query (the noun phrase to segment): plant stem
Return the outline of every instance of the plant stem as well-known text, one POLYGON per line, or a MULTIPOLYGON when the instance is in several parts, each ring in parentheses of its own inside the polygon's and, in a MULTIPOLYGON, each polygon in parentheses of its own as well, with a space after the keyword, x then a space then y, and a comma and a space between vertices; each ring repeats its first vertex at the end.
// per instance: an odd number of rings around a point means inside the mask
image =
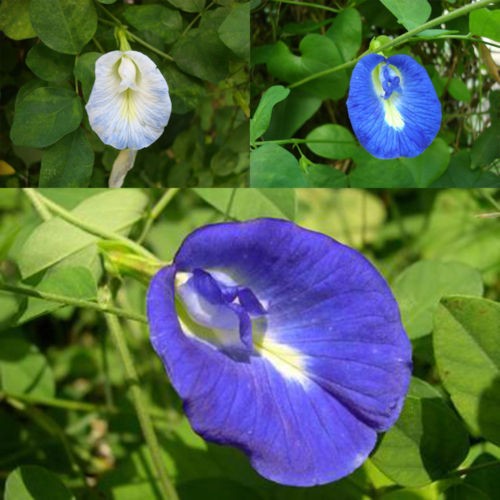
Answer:
POLYGON ((95 2, 98 6, 109 18, 113 20, 113 24, 109 21, 102 19, 100 20, 105 24, 112 25, 116 25, 120 28, 125 32, 127 37, 133 40, 164 58, 170 61, 174 61, 173 57, 151 45, 138 36, 130 32, 126 26, 116 17, 101 4, 99 2, 95 2))
POLYGON ((236 188, 233 188, 231 192, 227 207, 226 208, 224 216, 224 221, 225 221, 229 220, 230 216, 230 214, 233 204, 236 193, 236 188))
POLYGON ((159 261, 156 257, 140 245, 133 241, 117 233, 105 230, 83 221, 74 216, 72 213, 45 197, 35 190, 31 190, 31 196, 37 198, 40 203, 69 223, 93 235, 103 239, 118 241, 138 254, 154 261, 159 261))
MULTIPOLYGON (((70 411, 95 413, 108 414, 128 414, 132 412, 125 410, 112 405, 101 405, 78 401, 56 398, 49 398, 26 394, 21 394, 9 392, 2 390, 0 393, 0 401, 6 398, 22 401, 30 404, 64 409, 70 411)), ((146 410, 151 417, 160 420, 165 421, 166 417, 164 411, 152 409, 151 408, 146 410)))
POLYGON ((256 141, 254 145, 277 144, 301 144, 314 143, 337 144, 348 144, 353 142, 351 141, 338 141, 315 139, 317 140, 311 139, 302 139, 290 138, 292 139, 272 140, 256 141))
POLYGON ((451 477, 460 476, 468 474, 477 470, 480 470, 491 467, 496 467, 500 466, 500 460, 495 460, 497 461, 492 461, 480 464, 474 465, 466 468, 455 470, 457 471, 453 471, 447 476, 451 477))
POLYGON ((113 20, 114 23, 119 26, 123 26, 123 23, 102 5, 100 2, 96 1, 97 2, 94 2, 108 17, 113 20))
POLYGON ((128 37, 145 47, 159 55, 167 60, 171 61, 171 63, 175 59, 171 56, 151 45, 139 37, 127 30, 126 32, 128 37))
POLYGON ((150 417, 146 411, 146 406, 131 354, 126 343, 122 329, 118 319, 114 316, 107 314, 105 316, 110 333, 117 347, 124 369, 128 381, 132 399, 143 434, 152 458, 153 464, 165 498, 174 500, 178 499, 177 493, 166 472, 166 468, 161 455, 160 446, 150 417))
POLYGON ((46 221, 52 218, 50 211, 44 206, 36 196, 36 191, 32 188, 25 188, 23 191, 30 201, 36 211, 42 219, 42 220, 46 221))
POLYGON ((45 300, 58 303, 65 305, 70 305, 83 308, 92 309, 100 312, 112 314, 124 318, 129 319, 143 323, 147 323, 147 320, 145 316, 132 312, 90 301, 41 291, 25 285, 13 285, 0 282, 0 290, 6 291, 12 293, 45 300))
MULTIPOLYGON (((464 15, 474 10, 491 4, 498 3, 500 0, 479 0, 478 2, 463 6, 454 11, 435 18, 397 37, 384 45, 378 47, 377 52, 383 52, 383 51, 400 45, 424 30, 429 29, 456 18, 464 15)), ((355 65, 360 59, 371 52, 368 50, 356 58, 350 61, 334 67, 308 76, 289 85, 288 88, 292 89, 314 80, 351 67, 355 65)))
POLYGON ((142 231, 140 236, 137 241, 137 243, 142 243, 151 228, 152 225, 166 207, 179 191, 179 188, 170 188, 166 190, 160 199, 155 205, 152 209, 149 214, 145 225, 142 231))
POLYGON ((337 9, 319 4, 312 3, 310 2, 306 2, 291 0, 273 0, 274 2, 288 4, 298 6, 300 6, 316 8, 336 13, 340 12, 339 11, 339 9, 337 9))

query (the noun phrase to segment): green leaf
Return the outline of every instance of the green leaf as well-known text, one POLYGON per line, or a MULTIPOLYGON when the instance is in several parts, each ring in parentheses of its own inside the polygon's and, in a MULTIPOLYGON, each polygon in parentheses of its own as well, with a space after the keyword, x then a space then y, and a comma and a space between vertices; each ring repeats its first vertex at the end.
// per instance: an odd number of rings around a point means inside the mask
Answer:
POLYGON ((276 144, 266 144, 251 152, 250 159, 250 187, 307 187, 307 181, 304 173, 299 166, 298 161, 293 154, 276 144))
MULTIPOLYGON (((20 251, 18 263, 23 279, 35 274, 80 251, 87 247, 95 244, 98 238, 62 220, 58 217, 54 217, 38 226, 27 239, 20 251)), ((103 230, 125 233, 141 218, 148 201, 147 195, 139 189, 127 190, 106 191, 88 198, 79 204, 72 212, 74 216, 103 230)))
POLYGON ((0 381, 2 390, 15 394, 25 394, 33 396, 49 398, 55 396, 55 383, 52 371, 45 357, 38 349, 35 345, 30 343, 20 336, 18 330, 11 333, 5 334, 0 336, 0 381))
POLYGON ((56 475, 42 467, 29 465, 24 465, 17 468, 8 475, 5 487, 5 500, 74 500, 74 497, 56 475))
POLYGON ((453 98, 459 101, 470 102, 471 98, 470 92, 465 83, 461 80, 457 78, 453 78, 450 82, 448 87, 448 91, 453 98))
POLYGON ((443 385, 449 393, 454 404, 460 414, 475 435, 482 436, 496 444, 500 444, 500 381, 500 344, 499 340, 500 304, 489 300, 474 297, 456 296, 443 298, 435 316, 434 327, 434 347, 436 362, 443 385))
POLYGON ((44 147, 53 144, 79 126, 83 115, 81 102, 78 96, 72 90, 56 87, 42 87, 34 90, 28 94, 16 105, 14 119, 10 135, 13 142, 18 145, 34 147, 44 147))
POLYGON ((171 5, 180 9, 186 12, 201 12, 205 6, 206 0, 167 0, 171 5))
POLYGON ((361 46, 362 38, 362 26, 361 17, 358 11, 353 8, 347 8, 339 13, 334 19, 326 34, 337 46, 344 61, 348 61, 356 56, 361 46))
MULTIPOLYGON (((471 165, 471 156, 468 150, 461 150, 451 157, 450 163, 445 173, 430 186, 433 188, 449 188, 458 187, 462 188, 485 187, 496 187, 500 186, 500 177, 492 172, 484 171, 480 169, 472 170, 471 165)), ((483 155, 483 150, 478 147, 476 151, 479 155, 483 155)), ((474 144, 473 149, 476 147, 474 144)))
POLYGON ((374 188, 383 187, 387 188, 420 187, 427 187, 441 175, 446 169, 450 160, 450 153, 447 145, 441 138, 437 138, 422 154, 414 158, 401 158, 393 160, 382 160, 371 157, 368 161, 362 160, 349 176, 352 187, 367 187, 374 188))
POLYGON ((316 128, 309 133, 306 138, 308 148, 317 155, 330 159, 343 159, 352 157, 358 147, 356 141, 350 131, 343 126, 331 124, 326 124, 316 128))
POLYGON ((227 215, 231 218, 239 220, 247 220, 252 218, 263 217, 286 218, 284 219, 294 220, 296 211, 296 204, 295 191, 291 189, 235 189, 219 188, 199 189, 193 189, 203 199, 224 214, 230 206, 230 210, 227 215))
POLYGON ((401 415, 395 425, 384 435, 372 458, 373 463, 385 474, 400 485, 414 487, 422 486, 442 477, 461 463, 468 451, 469 445, 467 431, 451 409, 446 404, 438 392, 431 386, 422 380, 413 378, 401 415))
POLYGON ((314 164, 309 166, 306 172, 306 176, 308 180, 308 184, 312 187, 331 188, 348 187, 348 177, 341 171, 331 166, 318 164, 314 164))
POLYGON ((182 32, 183 24, 181 14, 176 10, 170 9, 162 5, 139 5, 126 7, 123 15, 127 22, 132 26, 143 33, 146 37, 153 36, 153 40, 147 40, 153 42, 155 37, 167 44, 171 44, 177 40, 182 32))
MULTIPOLYGON (((89 269, 81 267, 55 267, 48 270, 36 285, 37 290, 41 292, 57 294, 67 296, 73 298, 87 300, 97 300, 97 287, 95 279, 89 269)), ((21 316, 17 319, 15 324, 18 325, 30 321, 36 317, 49 313, 63 307, 62 305, 54 302, 30 297, 26 300, 26 305, 21 316)))
POLYGON ((218 30, 219 36, 223 43, 235 53, 239 57, 248 61, 250 52, 250 16, 249 3, 234 3, 232 7, 231 11, 227 17, 220 26, 218 30))
POLYGON ((476 487, 463 483, 461 484, 455 484, 445 490, 444 494, 444 498, 447 500, 490 500, 494 497, 489 496, 476 487))
POLYGON ((76 57, 74 69, 74 73, 75 79, 81 83, 82 91, 85 101, 88 101, 95 79, 95 64, 97 60, 103 54, 96 52, 88 52, 76 57))
POLYGON ((31 48, 28 53, 26 59, 26 64, 34 74, 43 80, 51 82, 58 82, 69 78, 73 71, 74 58, 69 55, 61 54, 52 50, 43 44, 39 43, 31 48))
POLYGON ((494 283, 498 278, 499 263, 498 256, 498 241, 500 237, 500 228, 496 220, 480 218, 476 216, 486 210, 480 206, 469 190, 446 190, 438 193, 434 202, 432 211, 424 232, 420 235, 419 248, 423 258, 432 260, 457 261, 465 263, 481 271, 485 282, 494 283))
POLYGON ((29 11, 30 0, 3 0, 0 6, 0 30, 4 32, 6 36, 12 39, 17 40, 32 38, 36 36, 36 34, 31 23, 29 11))
MULTIPOLYGON (((380 198, 367 191, 355 189, 340 189, 336 190, 324 189, 299 189, 298 193, 299 199, 299 207, 304 207, 299 212, 298 223, 306 228, 326 234, 346 244, 359 248, 377 239, 386 217, 385 207, 380 198)), ((311 170, 317 166, 311 166, 311 170)))
POLYGON ((74 132, 67 135, 43 152, 39 182, 40 187, 73 187, 88 186, 92 172, 94 161, 94 152, 83 130, 80 128, 74 132))
MULTIPOLYGON (((499 457, 487 452, 479 455, 470 466, 473 468, 477 468, 474 472, 467 475, 464 481, 465 484, 475 487, 487 495, 487 498, 494 499, 498 491, 498 474, 500 463, 499 457), (496 460, 497 466, 481 468, 486 464, 494 463, 496 460)), ((482 446, 485 443, 481 443, 482 446)))
POLYGON ((431 13, 431 6, 427 0, 380 0, 392 14, 397 18, 398 22, 404 26, 408 30, 414 29, 427 21, 431 13))
POLYGON ((274 107, 271 121, 268 129, 265 135, 266 139, 285 139, 293 137, 293 134, 317 112, 322 103, 321 99, 306 93, 299 89, 292 89, 287 99, 278 104, 274 107))
POLYGON ((483 131, 473 145, 471 152, 471 166, 473 169, 487 166, 500 158, 500 122, 497 121, 483 131))
POLYGON ((0 291, 0 332, 5 328, 10 326, 13 320, 17 314, 20 306, 20 297, 11 293, 7 293, 0 291))
POLYGON ((171 54, 179 68, 183 71, 204 80, 214 83, 218 83, 226 77, 228 73, 229 49, 223 44, 215 30, 191 29, 184 37, 180 38, 178 42, 172 47, 171 54))
POLYGON ((70 54, 78 54, 92 38, 97 28, 97 15, 92 0, 31 0, 30 9, 31 20, 36 33, 47 46, 59 52, 70 54))
POLYGON ((500 42, 500 10, 497 9, 493 10, 482 8, 471 12, 469 16, 469 22, 470 32, 479 36, 489 38, 498 42, 500 42))
POLYGON ((419 261, 404 270, 394 281, 393 291, 398 302, 405 328, 410 338, 414 339, 424 336, 432 331, 434 314, 437 309, 441 298, 451 294, 464 294, 481 296, 483 292, 482 277, 477 270, 465 264, 455 262, 419 261))
POLYGON ((161 66, 161 70, 170 88, 170 96, 172 100, 172 112, 176 114, 183 114, 198 107, 201 99, 205 94, 205 90, 198 79, 187 75, 178 69, 175 64, 171 63, 161 66))
POLYGON ((290 92, 290 90, 280 85, 276 85, 267 89, 263 94, 255 112, 253 117, 250 122, 250 143, 253 145, 257 139, 263 135, 269 126, 274 106, 278 103, 286 99, 290 92))
MULTIPOLYGON (((316 34, 309 34, 302 39, 299 46, 301 56, 293 54, 285 43, 280 41, 275 44, 268 58, 267 65, 269 72, 274 76, 289 83, 293 83, 318 72, 330 69, 342 63, 343 59, 335 43, 329 37, 316 34)), ((324 99, 330 98, 336 100, 342 98, 347 91, 348 81, 345 71, 341 70, 314 80, 301 86, 302 90, 324 99)))

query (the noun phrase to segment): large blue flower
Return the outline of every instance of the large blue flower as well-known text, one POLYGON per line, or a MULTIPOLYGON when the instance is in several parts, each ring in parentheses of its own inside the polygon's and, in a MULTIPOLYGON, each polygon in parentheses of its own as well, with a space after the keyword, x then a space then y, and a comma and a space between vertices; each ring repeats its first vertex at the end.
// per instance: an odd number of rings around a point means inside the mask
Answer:
POLYGON ((259 219, 249 222, 215 224, 198 229, 186 238, 170 266, 164 268, 153 278, 148 292, 147 305, 152 344, 162 360, 172 383, 184 402, 185 411, 195 431, 208 440, 237 447, 247 453, 254 468, 266 478, 288 485, 308 486, 330 482, 348 474, 363 463, 375 445, 377 432, 387 430, 398 418, 408 388, 411 370, 411 347, 401 323, 398 307, 384 279, 362 255, 324 235, 301 228, 291 222, 273 219, 259 219))
POLYGON ((351 124, 358 139, 368 152, 377 158, 388 159, 400 157, 414 157, 422 153, 432 142, 440 129, 441 117, 441 106, 431 81, 424 68, 408 55, 394 55, 387 59, 380 55, 371 54, 362 58, 355 67, 352 74, 347 104, 351 124))

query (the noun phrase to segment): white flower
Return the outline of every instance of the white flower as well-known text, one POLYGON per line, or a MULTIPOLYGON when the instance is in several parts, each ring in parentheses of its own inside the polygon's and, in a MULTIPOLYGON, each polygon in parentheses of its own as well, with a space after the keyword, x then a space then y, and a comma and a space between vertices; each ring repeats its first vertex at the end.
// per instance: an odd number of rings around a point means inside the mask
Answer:
POLYGON ((147 147, 160 137, 169 120, 171 112, 171 103, 168 86, 163 76, 152 60, 140 52, 128 50, 129 51, 113 51, 105 54, 96 61, 95 70, 95 82, 86 108, 91 127, 104 143, 120 150, 129 148, 135 150, 147 147))

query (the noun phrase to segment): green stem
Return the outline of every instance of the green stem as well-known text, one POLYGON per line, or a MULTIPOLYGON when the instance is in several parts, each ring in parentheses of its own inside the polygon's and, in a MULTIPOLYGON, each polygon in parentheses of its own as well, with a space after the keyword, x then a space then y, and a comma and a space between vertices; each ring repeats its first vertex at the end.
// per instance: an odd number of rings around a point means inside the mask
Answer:
POLYGON ((110 25, 115 25, 122 30, 123 30, 127 37, 133 40, 143 46, 154 52, 164 58, 170 61, 175 61, 171 56, 151 45, 139 37, 128 30, 127 26, 123 24, 120 20, 109 11, 103 5, 98 2, 95 2, 98 7, 111 19, 113 20, 113 23, 104 19, 99 19, 102 23, 110 25))
POLYGON ((154 261, 158 260, 154 255, 149 252, 140 245, 133 241, 117 233, 105 230, 80 220, 71 213, 59 205, 42 195, 33 189, 32 196, 38 198, 38 201, 44 205, 44 206, 67 222, 93 235, 106 240, 111 240, 118 241, 136 253, 154 261))
POLYGON ((230 214, 234 201, 234 200, 236 193, 236 188, 233 188, 231 192, 227 207, 226 208, 224 216, 224 221, 225 221, 229 220, 230 216, 230 214))
POLYGON ((32 188, 25 188, 23 191, 30 201, 36 211, 42 219, 42 220, 46 221, 52 218, 50 211, 40 202, 36 195, 36 191, 32 188))
POLYGON ((159 216, 179 191, 179 188, 171 188, 166 190, 160 199, 155 205, 152 209, 149 214, 145 225, 142 231, 140 236, 137 241, 139 244, 143 242, 150 229, 154 222, 159 216))
POLYGON ((127 36, 136 42, 154 52, 167 60, 172 61, 175 59, 171 56, 151 45, 139 37, 127 30, 127 36))
POLYGON ((129 319, 143 323, 147 323, 147 320, 145 316, 132 312, 94 302, 41 291, 25 285, 13 285, 0 282, 0 290, 16 294, 45 300, 62 304, 95 310, 104 313, 109 313, 124 318, 129 319))
POLYGON ((273 0, 274 2, 288 4, 298 6, 310 7, 325 10, 330 12, 337 13, 339 12, 339 9, 337 9, 319 4, 312 3, 310 2, 306 2, 291 0, 273 0))
MULTIPOLYGON (((434 27, 456 18, 460 17, 476 9, 484 7, 490 4, 498 3, 500 0, 479 0, 478 2, 461 7, 452 12, 435 18, 430 21, 399 36, 393 40, 377 48, 377 52, 381 52, 400 45, 419 33, 423 31, 434 27)), ((368 50, 353 60, 323 71, 311 75, 289 85, 288 88, 292 89, 314 80, 351 67, 355 65, 360 59, 371 52, 368 50)))
POLYGON ((186 34, 201 17, 203 13, 211 8, 214 4, 213 0, 209 5, 205 7, 202 11, 198 13, 186 27, 182 33, 180 37, 184 37, 186 34))
POLYGON ((93 2, 111 19, 112 19, 115 24, 119 26, 123 26, 123 23, 109 11, 99 2, 97 1, 93 2))
POLYGON ((343 144, 349 144, 353 141, 337 141, 316 139, 302 139, 290 138, 292 139, 272 140, 256 141, 254 145, 277 144, 295 144, 293 145, 300 144, 315 143, 338 144, 336 143, 343 144))
POLYGON ((495 460, 497 461, 492 461, 480 464, 475 465, 465 468, 456 470, 456 471, 451 472, 448 476, 454 477, 455 476, 463 476, 475 471, 480 470, 491 467, 496 467, 500 466, 500 460, 495 460))
POLYGON ((117 347, 124 369, 128 382, 133 404, 146 442, 148 447, 159 482, 165 498, 175 500, 179 499, 175 489, 166 472, 166 467, 161 455, 160 446, 150 417, 146 411, 146 405, 143 397, 139 379, 137 375, 131 354, 129 350, 120 324, 117 318, 114 316, 106 314, 105 317, 110 332, 117 347))
MULTIPOLYGON (((49 398, 26 394, 21 394, 4 391, 0 391, 0 401, 9 398, 9 399, 22 401, 30 404, 64 409, 70 411, 95 413, 104 414, 129 414, 130 412, 112 405, 100 405, 78 401, 55 398, 49 398)), ((166 420, 165 412, 161 410, 155 410, 150 408, 145 410, 151 417, 162 421, 166 420)))
POLYGON ((105 52, 104 48, 103 47, 100 43, 96 38, 97 37, 93 37, 92 40, 93 42, 96 46, 99 51, 100 52, 104 54, 105 52))

